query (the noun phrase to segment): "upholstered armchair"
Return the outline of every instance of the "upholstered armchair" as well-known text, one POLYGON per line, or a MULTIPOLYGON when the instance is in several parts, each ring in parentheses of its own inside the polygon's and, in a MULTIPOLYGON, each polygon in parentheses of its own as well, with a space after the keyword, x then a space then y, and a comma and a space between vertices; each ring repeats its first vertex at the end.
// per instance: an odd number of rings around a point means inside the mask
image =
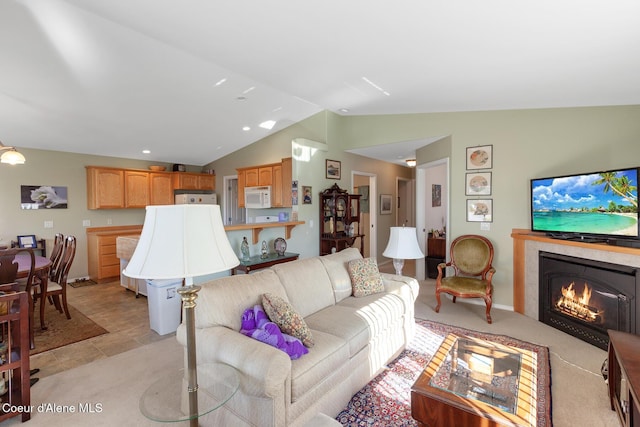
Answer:
POLYGON ((438 275, 436 279, 436 293, 437 305, 434 311, 439 312, 441 301, 440 295, 442 292, 452 295, 454 304, 457 297, 466 298, 481 298, 485 300, 487 322, 492 323, 490 312, 492 304, 492 295, 493 289, 492 280, 495 270, 492 265, 494 253, 493 245, 487 238, 477 235, 463 235, 458 237, 451 243, 450 252, 450 261, 446 263, 441 263, 437 266, 438 270, 438 275), (444 276, 446 267, 453 267, 453 275, 444 276))

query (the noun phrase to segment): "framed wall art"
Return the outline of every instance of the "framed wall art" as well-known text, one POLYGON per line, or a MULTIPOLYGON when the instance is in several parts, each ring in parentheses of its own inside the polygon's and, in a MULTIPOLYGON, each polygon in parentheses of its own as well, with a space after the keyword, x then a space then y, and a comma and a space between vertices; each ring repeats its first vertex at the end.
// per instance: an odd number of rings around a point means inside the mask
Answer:
POLYGON ((491 184, 492 172, 472 172, 470 173, 466 173, 466 178, 465 195, 472 196, 491 195, 491 184))
POLYGON ((326 178, 329 179, 341 179, 341 162, 339 161, 334 160, 326 159, 326 178))
POLYGON ((302 186, 303 200, 303 204, 312 204, 312 187, 310 186, 302 186))
POLYGON ((380 197, 380 214, 391 214, 392 212, 392 195, 388 194, 381 194, 380 197))
POLYGON ((439 184, 432 184, 432 207, 436 207, 441 206, 441 185, 439 184))
POLYGON ((17 236, 18 247, 21 248, 35 248, 37 247, 37 243, 35 235, 19 235, 21 236, 17 236))
POLYGON ((21 185, 21 199, 20 201, 21 209, 66 209, 68 205, 67 198, 67 186, 29 185, 21 185))
POLYGON ((485 146, 466 147, 466 170, 487 169, 492 169, 492 145, 483 145, 485 146))
POLYGON ((492 199, 467 199, 467 222, 492 222, 493 220, 492 213, 493 215, 492 199))

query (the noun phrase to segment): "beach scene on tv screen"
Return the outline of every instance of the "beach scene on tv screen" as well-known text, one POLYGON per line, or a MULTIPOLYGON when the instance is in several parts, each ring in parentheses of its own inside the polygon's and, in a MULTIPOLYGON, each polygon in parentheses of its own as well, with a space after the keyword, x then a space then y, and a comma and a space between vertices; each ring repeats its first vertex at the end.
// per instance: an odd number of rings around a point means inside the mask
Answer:
POLYGON ((532 181, 532 217, 534 230, 618 235, 638 237, 638 214, 637 173, 636 169, 545 179, 536 179, 532 181))

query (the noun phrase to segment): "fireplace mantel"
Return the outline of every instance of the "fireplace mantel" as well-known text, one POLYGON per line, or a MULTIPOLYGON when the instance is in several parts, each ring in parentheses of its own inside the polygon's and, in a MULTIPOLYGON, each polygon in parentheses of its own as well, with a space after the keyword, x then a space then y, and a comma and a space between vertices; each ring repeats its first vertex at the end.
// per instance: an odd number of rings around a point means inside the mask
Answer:
POLYGON ((511 236, 513 240, 513 303, 514 311, 538 319, 538 251, 543 251, 630 266, 640 267, 640 249, 594 243, 587 243, 549 238, 542 233, 535 232, 525 229, 513 229, 511 236))

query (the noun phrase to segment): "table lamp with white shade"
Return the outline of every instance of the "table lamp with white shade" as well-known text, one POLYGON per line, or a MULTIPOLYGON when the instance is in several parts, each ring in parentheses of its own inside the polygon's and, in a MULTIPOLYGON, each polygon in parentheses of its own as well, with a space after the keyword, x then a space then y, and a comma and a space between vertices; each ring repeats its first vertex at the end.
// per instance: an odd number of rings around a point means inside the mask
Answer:
POLYGON ((424 254, 421 250, 417 241, 416 227, 406 227, 391 227, 388 244, 382 255, 389 258, 393 258, 393 265, 397 275, 402 275, 402 267, 403 269, 405 259, 416 259, 423 258, 424 254))
POLYGON ((201 288, 193 285, 193 278, 231 269, 240 263, 228 240, 223 224, 219 205, 188 205, 148 206, 141 235, 135 250, 123 274, 129 277, 145 279, 184 279, 184 286, 178 289, 183 304, 187 337, 187 360, 189 403, 192 425, 197 425, 197 416, 198 412, 195 328, 194 310, 196 305, 197 293, 201 288))

